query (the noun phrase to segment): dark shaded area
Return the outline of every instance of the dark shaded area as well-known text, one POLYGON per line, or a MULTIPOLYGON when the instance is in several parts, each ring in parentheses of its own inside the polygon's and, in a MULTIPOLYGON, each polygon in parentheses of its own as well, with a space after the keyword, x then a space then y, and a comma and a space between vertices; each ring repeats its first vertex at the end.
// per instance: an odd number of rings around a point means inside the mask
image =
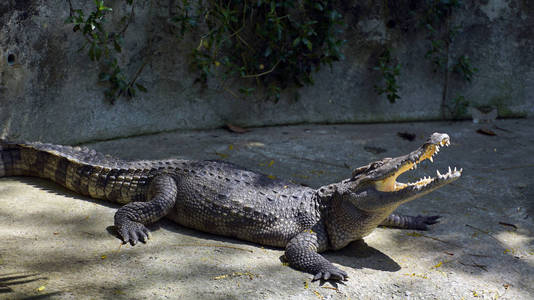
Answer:
POLYGON ((370 153, 375 154, 379 154, 387 152, 387 149, 381 148, 382 147, 368 146, 363 146, 364 150, 370 153))
POLYGON ((62 292, 52 292, 50 293, 46 293, 39 295, 32 296, 20 298, 22 300, 33 300, 46 299, 50 299, 55 297, 53 296, 58 296, 64 293, 62 292))
POLYGON ((7 58, 7 61, 9 65, 13 65, 15 62, 15 55, 13 54, 9 54, 7 58))
POLYGON ((31 186, 38 188, 48 193, 49 193, 65 197, 79 199, 112 208, 117 208, 121 205, 105 200, 95 199, 81 195, 69 190, 64 187, 49 180, 35 177, 12 177, 31 186))
POLYGON ((397 135, 402 138, 409 141, 414 141, 416 137, 416 134, 407 132, 398 132, 397 135))
POLYGON ((350 268, 358 269, 362 269, 364 268, 389 272, 395 272, 401 269, 400 265, 397 263, 390 257, 379 250, 369 246, 364 240, 359 240, 351 243, 343 249, 336 251, 328 251, 325 256, 335 262, 350 268))
POLYGON ((32 273, 28 274, 18 273, 7 273, 5 274, 0 274, 0 294, 3 294, 13 292, 12 286, 21 285, 38 281, 38 280, 49 279, 46 277, 38 277, 41 275, 38 273, 32 273))

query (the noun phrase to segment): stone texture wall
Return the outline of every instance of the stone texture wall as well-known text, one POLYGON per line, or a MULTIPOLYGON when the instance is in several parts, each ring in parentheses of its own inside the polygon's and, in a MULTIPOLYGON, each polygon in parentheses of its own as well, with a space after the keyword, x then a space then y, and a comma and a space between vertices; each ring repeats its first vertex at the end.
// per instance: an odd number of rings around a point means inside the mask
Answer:
MULTIPOLYGON (((169 15, 169 1, 138 1, 135 20, 129 27, 122 56, 129 72, 133 74, 141 62, 149 40, 155 44, 149 54, 152 58, 139 79, 150 91, 145 94, 141 93, 132 100, 119 99, 113 106, 103 98, 104 87, 98 84, 98 67, 88 59, 86 52, 77 52, 83 42, 82 37, 72 32, 72 25, 63 23, 69 14, 69 0, 7 0, 0 4, 0 137, 6 138, 49 141, 59 143, 75 143, 180 129, 214 128, 229 123, 246 126, 305 123, 329 123, 428 120, 441 118, 441 105, 445 85, 449 99, 461 94, 474 105, 487 104, 498 108, 501 117, 533 115, 534 108, 534 2, 521 0, 464 1, 467 7, 454 15, 450 22, 462 25, 462 30, 450 48, 449 55, 453 58, 466 53, 479 71, 472 83, 467 83, 450 74, 447 84, 442 73, 433 73, 431 64, 423 58, 429 44, 423 31, 414 28, 404 13, 419 1, 387 1, 390 5, 387 10, 375 1, 342 1, 347 23, 346 35, 345 60, 334 64, 332 69, 325 67, 315 76, 316 85, 300 89, 300 100, 294 100, 294 90, 286 91, 278 103, 264 101, 263 96, 239 97, 220 88, 222 83, 211 79, 206 87, 194 83, 195 74, 190 73, 188 55, 192 42, 177 42, 166 21, 169 15), (381 77, 373 69, 386 40, 402 66, 400 80, 402 98, 394 105, 375 93, 373 86, 381 77)), ((114 8, 113 21, 117 21, 125 12, 121 1, 105 1, 114 8)), ((71 0, 73 7, 90 9, 94 1, 71 0)))

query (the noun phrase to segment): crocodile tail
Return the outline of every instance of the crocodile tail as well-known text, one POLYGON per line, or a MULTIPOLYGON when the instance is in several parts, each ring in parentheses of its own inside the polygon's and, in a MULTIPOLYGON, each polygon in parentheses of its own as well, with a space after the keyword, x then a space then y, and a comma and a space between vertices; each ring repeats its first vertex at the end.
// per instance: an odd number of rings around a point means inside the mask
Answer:
POLYGON ((0 140, 0 177, 9 176, 15 176, 26 175, 27 171, 21 164, 21 148, 19 143, 11 142, 4 140, 0 140))
POLYGON ((133 201, 143 201, 145 196, 144 189, 148 181, 148 174, 151 170, 133 169, 130 163, 119 160, 84 147, 76 147, 39 143, 22 143, 8 142, 0 140, 0 176, 30 176, 48 179, 69 189, 80 194, 100 199, 106 199, 113 202, 125 203, 133 201))
POLYGON ((11 142, 2 140, 0 143, 0 176, 28 176, 39 177, 49 179, 61 184, 56 178, 57 163, 62 157, 44 149, 40 149, 41 144, 45 146, 48 144, 19 142, 11 142))

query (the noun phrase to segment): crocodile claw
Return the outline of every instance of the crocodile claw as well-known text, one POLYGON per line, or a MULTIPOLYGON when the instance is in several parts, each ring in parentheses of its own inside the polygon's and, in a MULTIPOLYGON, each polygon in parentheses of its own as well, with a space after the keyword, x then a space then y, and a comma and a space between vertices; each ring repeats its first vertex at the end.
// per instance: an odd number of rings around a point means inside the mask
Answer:
POLYGON ((129 242, 132 246, 136 245, 140 241, 146 243, 148 239, 150 239, 151 235, 149 231, 143 224, 137 222, 129 221, 124 223, 118 228, 118 232, 124 244, 129 242))
POLYGON ((419 215, 413 218, 413 222, 410 227, 413 227, 410 229, 423 230, 429 230, 428 225, 432 225, 438 223, 441 216, 423 216, 419 215))
POLYGON ((322 270, 315 274, 313 279, 311 280, 314 281, 319 280, 319 279, 323 280, 328 281, 328 280, 343 281, 347 280, 348 276, 348 275, 345 271, 341 270, 336 267, 332 265, 333 266, 329 266, 326 270, 322 270))

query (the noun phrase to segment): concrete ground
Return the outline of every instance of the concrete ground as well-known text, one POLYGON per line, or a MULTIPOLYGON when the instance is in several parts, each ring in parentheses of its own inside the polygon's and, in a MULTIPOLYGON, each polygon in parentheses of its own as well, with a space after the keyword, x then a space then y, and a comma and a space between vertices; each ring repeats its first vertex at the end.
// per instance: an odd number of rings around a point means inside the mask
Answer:
POLYGON ((147 245, 123 246, 109 231, 117 206, 77 195, 45 180, 21 177, 0 179, 0 298, 4 299, 98 299, 410 299, 532 299, 534 295, 534 187, 532 183, 534 172, 534 119, 499 120, 491 126, 465 122, 448 123, 442 122, 359 125, 308 125, 285 127, 257 128, 243 135, 222 130, 174 132, 94 143, 89 147, 127 159, 162 159, 167 158, 224 159, 267 174, 316 187, 349 177, 352 168, 386 156, 398 156, 414 150, 433 132, 446 132, 451 136, 452 146, 440 152, 433 165, 427 160, 416 170, 403 175, 399 180, 408 181, 456 166, 465 169, 462 178, 450 185, 401 207, 401 213, 442 215, 441 222, 424 232, 379 228, 362 242, 352 244, 340 251, 325 253, 326 257, 349 274, 349 280, 340 284, 310 282, 311 275, 294 270, 281 263, 282 250, 198 232, 164 220, 151 227, 154 236, 147 245), (412 142, 398 136, 399 132, 413 133, 417 138, 412 142), (476 133, 479 128, 492 130, 495 136, 476 133))

